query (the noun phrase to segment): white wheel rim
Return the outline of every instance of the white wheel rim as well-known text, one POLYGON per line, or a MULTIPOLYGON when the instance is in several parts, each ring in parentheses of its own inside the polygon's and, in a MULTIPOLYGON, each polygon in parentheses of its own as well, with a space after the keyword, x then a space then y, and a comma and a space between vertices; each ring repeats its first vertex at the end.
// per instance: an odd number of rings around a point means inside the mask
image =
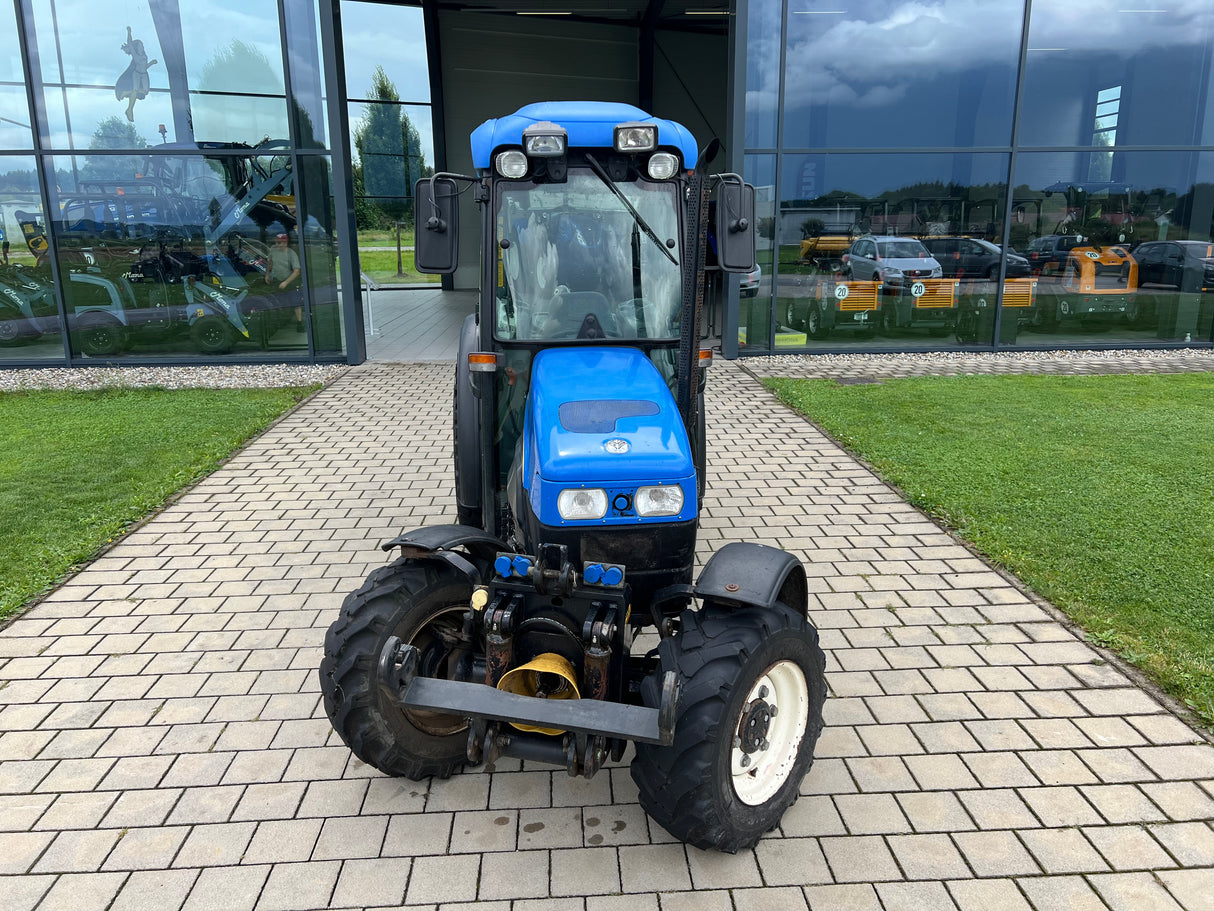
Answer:
POLYGON ((760 805, 773 797, 787 781, 794 767, 807 727, 809 692, 805 676, 798 665, 788 660, 781 660, 769 667, 757 680, 747 695, 739 718, 732 733, 731 764, 732 783, 736 795, 743 803, 753 806, 760 805), (749 753, 744 749, 741 726, 759 702, 776 709, 768 724, 765 750, 761 747, 749 753))

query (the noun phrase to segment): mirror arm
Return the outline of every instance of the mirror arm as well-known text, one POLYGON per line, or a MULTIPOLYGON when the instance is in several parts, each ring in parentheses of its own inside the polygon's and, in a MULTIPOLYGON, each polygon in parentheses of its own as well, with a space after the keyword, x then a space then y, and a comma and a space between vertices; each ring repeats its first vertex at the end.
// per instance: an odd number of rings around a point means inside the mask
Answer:
POLYGON ((436 201, 437 197, 435 183, 440 178, 455 180, 463 180, 472 183, 477 182, 478 178, 451 172, 436 172, 429 177, 430 191, 430 200, 433 211, 432 215, 427 218, 425 225, 427 230, 439 233, 445 233, 447 229, 446 221, 441 218, 441 213, 436 201))
MULTIPOLYGON (((741 176, 732 172, 726 172, 712 175, 710 179, 714 181, 713 190, 719 183, 736 183, 739 187, 744 186, 745 182, 741 176)), ((749 227, 747 218, 735 218, 733 212, 727 212, 726 216, 728 220, 728 228, 731 233, 745 232, 749 227)))

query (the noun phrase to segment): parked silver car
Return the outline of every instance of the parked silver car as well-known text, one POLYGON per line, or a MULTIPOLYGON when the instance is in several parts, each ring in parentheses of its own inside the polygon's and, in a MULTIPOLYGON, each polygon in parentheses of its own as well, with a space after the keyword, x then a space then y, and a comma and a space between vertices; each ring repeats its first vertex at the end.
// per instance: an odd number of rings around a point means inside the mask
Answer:
POLYGON ((853 280, 882 282, 886 294, 901 295, 913 282, 928 278, 940 278, 943 274, 942 267, 917 238, 867 235, 854 241, 844 259, 845 273, 853 280))

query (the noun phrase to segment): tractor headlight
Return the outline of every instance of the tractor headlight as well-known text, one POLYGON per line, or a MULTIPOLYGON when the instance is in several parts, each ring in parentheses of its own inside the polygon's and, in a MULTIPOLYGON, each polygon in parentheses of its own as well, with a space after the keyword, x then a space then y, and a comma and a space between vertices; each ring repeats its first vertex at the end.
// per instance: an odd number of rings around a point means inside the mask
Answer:
POLYGON ((616 151, 632 153, 653 151, 657 145, 657 127, 652 124, 626 123, 618 125, 614 128, 614 147, 616 151))
POLYGON ((677 485, 664 486, 644 487, 638 488, 635 497, 635 508, 638 515, 643 517, 658 516, 673 516, 681 513, 684 505, 684 494, 682 488, 677 485))
POLYGON ((552 122, 545 121, 526 128, 523 132, 523 144, 528 155, 539 157, 553 157, 565 155, 567 134, 563 128, 552 122))
POLYGON ((678 161, 675 155, 668 152, 656 152, 650 158, 648 164, 649 178, 656 180, 664 180, 673 176, 677 169, 678 161))
POLYGON ((522 178, 527 173, 528 165, 527 157, 521 150, 512 149, 498 153, 495 160, 496 169, 501 176, 512 179, 522 178))
POLYGON ((558 511, 563 520, 591 520, 603 518, 606 514, 608 507, 608 499, 606 491, 602 489, 581 489, 563 489, 558 498, 558 511))

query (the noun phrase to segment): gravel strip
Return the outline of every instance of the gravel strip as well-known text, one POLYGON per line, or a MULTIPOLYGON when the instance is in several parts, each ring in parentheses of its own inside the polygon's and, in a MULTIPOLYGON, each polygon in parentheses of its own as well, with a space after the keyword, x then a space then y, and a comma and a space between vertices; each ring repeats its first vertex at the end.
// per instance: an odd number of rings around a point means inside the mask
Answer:
POLYGON ((345 365, 275 365, 238 365, 9 369, 0 369, 0 392, 40 390, 91 390, 120 387, 124 388, 157 387, 168 389, 201 388, 271 388, 326 384, 349 368, 345 365))
POLYGON ((881 375, 944 375, 968 372, 997 373, 1118 373, 1137 372, 1214 371, 1214 349, 1147 349, 1017 351, 1013 352, 965 352, 961 351, 890 353, 844 353, 813 355, 779 355, 742 358, 738 362, 755 374, 763 376, 856 376, 868 374, 881 375))

